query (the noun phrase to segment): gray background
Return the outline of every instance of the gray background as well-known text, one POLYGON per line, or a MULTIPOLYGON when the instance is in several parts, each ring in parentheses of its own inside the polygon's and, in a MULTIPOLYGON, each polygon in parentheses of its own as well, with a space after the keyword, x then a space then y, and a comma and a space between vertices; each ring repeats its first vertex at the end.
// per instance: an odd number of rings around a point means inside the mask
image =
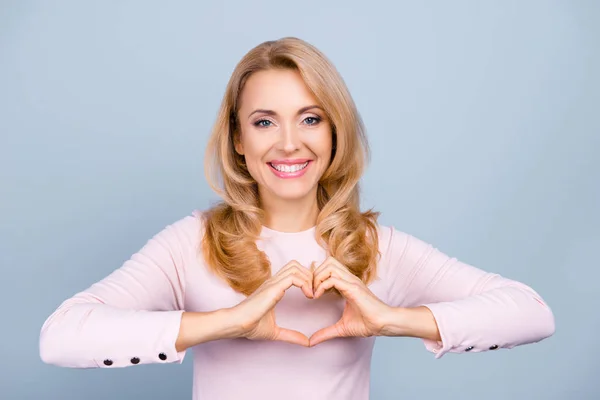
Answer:
POLYGON ((373 159, 364 181, 364 205, 383 211, 381 222, 418 236, 462 260, 534 286, 554 308, 557 334, 542 343, 509 350, 434 358, 417 339, 387 338, 377 342, 372 369, 372 399, 600 399, 598 334, 600 222, 600 105, 600 1, 573 1, 331 2, 303 1, 16 1, 0 1, 0 259, 2 271, 0 349, 0 399, 189 399, 191 395, 191 357, 179 366, 148 365, 115 370, 69 370, 42 364, 37 350, 40 325, 61 301, 110 273, 164 226, 215 200, 202 175, 202 153, 229 75, 245 51, 265 40, 294 35, 314 43, 332 59, 346 80, 364 118, 372 142, 373 159))

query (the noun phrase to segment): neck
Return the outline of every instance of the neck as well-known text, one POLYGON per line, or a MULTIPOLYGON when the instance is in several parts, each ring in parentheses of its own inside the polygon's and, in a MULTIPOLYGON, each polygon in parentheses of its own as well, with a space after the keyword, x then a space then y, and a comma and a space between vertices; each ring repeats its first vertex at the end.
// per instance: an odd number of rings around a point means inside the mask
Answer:
POLYGON ((310 229, 315 226, 319 212, 316 196, 316 192, 301 199, 290 201, 291 200, 279 199, 265 196, 261 198, 261 205, 265 214, 265 226, 271 229, 282 232, 298 232, 310 229))

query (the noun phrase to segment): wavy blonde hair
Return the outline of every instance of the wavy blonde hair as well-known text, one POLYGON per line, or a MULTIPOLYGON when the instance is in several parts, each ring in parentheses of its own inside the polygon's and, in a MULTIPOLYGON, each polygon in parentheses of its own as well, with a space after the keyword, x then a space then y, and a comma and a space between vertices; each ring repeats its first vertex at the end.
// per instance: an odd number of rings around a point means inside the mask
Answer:
POLYGON ((359 181, 369 159, 369 148, 363 123, 344 81, 330 61, 314 46, 298 38, 287 37, 274 41, 267 41, 250 50, 237 65, 230 79, 206 150, 205 169, 208 183, 223 201, 203 213, 203 231, 201 249, 209 268, 238 292, 249 295, 271 276, 271 266, 266 254, 258 249, 256 243, 262 229, 264 214, 259 204, 258 185, 249 173, 241 156, 234 149, 234 143, 240 133, 238 115, 241 93, 248 78, 254 72, 271 69, 290 69, 298 71, 331 121, 333 148, 330 164, 319 181, 317 199, 319 210, 316 227, 316 238, 328 253, 344 265, 355 275, 367 283, 375 278, 378 255, 377 212, 360 212, 359 181))

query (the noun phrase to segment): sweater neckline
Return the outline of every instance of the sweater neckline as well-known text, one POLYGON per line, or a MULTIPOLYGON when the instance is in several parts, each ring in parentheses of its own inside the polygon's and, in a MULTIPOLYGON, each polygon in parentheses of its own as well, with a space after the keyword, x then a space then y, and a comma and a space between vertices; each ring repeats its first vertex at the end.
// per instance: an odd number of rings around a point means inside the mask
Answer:
POLYGON ((286 232, 272 229, 263 225, 262 226, 262 236, 275 237, 301 237, 305 236, 314 235, 317 226, 313 226, 307 229, 299 231, 293 232, 286 232))

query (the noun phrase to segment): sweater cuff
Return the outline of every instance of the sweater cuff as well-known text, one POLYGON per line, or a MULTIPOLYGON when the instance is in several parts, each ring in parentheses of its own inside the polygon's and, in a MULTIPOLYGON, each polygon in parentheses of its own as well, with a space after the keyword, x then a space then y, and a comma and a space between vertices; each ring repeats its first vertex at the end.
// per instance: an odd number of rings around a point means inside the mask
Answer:
POLYGON ((132 342, 125 346, 114 346, 104 350, 103 354, 97 354, 94 360, 98 367, 105 368, 118 368, 144 364, 171 363, 181 364, 185 357, 186 351, 177 351, 175 346, 179 333, 183 311, 178 309, 177 311, 152 312, 137 312, 134 320, 138 323, 138 327, 135 331, 147 333, 138 336, 136 342, 132 342))
POLYGON ((459 310, 456 304, 451 302, 446 302, 442 303, 427 304, 423 305, 431 311, 436 321, 440 335, 442 341, 434 341, 427 339, 422 339, 427 350, 435 354, 435 358, 439 359, 447 353, 463 353, 470 352, 475 353, 490 350, 495 350, 500 348, 500 344, 495 342, 493 337, 485 337, 484 334, 488 330, 478 324, 484 323, 474 315, 465 314, 465 310, 459 310))

